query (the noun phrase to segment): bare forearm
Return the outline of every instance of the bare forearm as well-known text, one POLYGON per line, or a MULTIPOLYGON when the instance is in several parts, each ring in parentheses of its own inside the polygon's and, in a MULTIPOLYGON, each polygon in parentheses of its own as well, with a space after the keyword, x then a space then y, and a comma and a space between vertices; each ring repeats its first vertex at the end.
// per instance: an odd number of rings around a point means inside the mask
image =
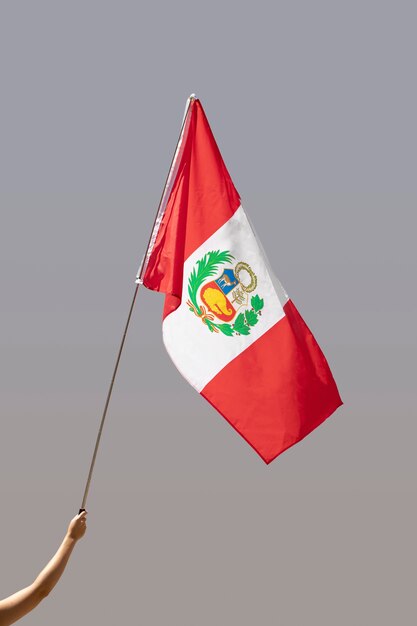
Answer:
POLYGON ((84 512, 74 517, 71 521, 63 541, 55 554, 31 585, 0 601, 0 626, 9 626, 28 613, 39 604, 41 600, 49 594, 60 578, 66 566, 73 549, 77 541, 84 535, 86 528, 86 513, 84 512))
POLYGON ((67 534, 62 543, 55 554, 38 576, 32 584, 0 602, 0 626, 9 626, 35 608, 50 592, 57 583, 63 572, 76 542, 76 540, 67 534))
POLYGON ((49 594, 60 578, 65 568, 76 543, 84 534, 86 529, 86 512, 84 511, 73 518, 70 523, 64 539, 53 558, 49 562, 36 579, 32 586, 43 597, 49 594))
POLYGON ((41 598, 47 596, 59 580, 66 566, 76 542, 74 538, 70 537, 67 533, 63 541, 55 554, 38 576, 33 584, 34 589, 39 592, 41 598))
POLYGON ((76 541, 66 535, 61 545, 56 553, 32 584, 0 602, 0 626, 9 626, 35 608, 49 593, 58 581, 64 570, 76 541))

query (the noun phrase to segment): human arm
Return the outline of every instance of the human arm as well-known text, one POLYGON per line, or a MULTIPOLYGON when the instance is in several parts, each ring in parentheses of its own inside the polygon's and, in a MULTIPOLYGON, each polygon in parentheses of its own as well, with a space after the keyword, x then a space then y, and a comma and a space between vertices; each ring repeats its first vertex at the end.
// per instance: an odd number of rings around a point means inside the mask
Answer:
POLYGON ((60 546, 54 556, 40 573, 32 584, 5 599, 0 601, 0 626, 9 626, 28 613, 38 605, 50 592, 54 587, 60 578, 66 566, 76 542, 84 535, 86 528, 86 512, 82 512, 71 520, 66 534, 60 546))

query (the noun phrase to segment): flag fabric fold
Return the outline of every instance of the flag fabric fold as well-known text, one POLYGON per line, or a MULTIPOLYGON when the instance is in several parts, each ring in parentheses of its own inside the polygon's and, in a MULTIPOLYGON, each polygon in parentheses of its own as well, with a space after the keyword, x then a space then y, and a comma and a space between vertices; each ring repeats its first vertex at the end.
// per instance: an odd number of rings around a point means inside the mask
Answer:
POLYGON ((342 402, 327 362, 316 341, 278 280, 271 271, 240 203, 240 199, 227 170, 199 99, 190 99, 182 132, 140 279, 147 288, 166 293, 163 316, 163 339, 168 352, 180 372, 193 387, 217 409, 267 463, 303 438, 333 413, 342 402))

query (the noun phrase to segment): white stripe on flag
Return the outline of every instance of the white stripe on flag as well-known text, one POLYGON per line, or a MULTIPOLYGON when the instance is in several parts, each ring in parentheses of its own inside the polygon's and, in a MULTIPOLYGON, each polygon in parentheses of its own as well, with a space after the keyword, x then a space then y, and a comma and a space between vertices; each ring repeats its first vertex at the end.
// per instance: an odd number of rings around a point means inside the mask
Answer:
MULTIPOLYGON (((200 392, 212 378, 232 360, 258 339, 284 316, 283 307, 288 300, 288 296, 275 276, 271 279, 262 253, 242 207, 240 207, 229 221, 208 239, 185 261, 184 268, 182 302, 178 309, 166 317, 163 323, 163 337, 166 348, 175 365, 188 382, 200 392), (256 325, 252 327, 249 336, 226 336, 221 333, 212 333, 204 322, 192 312, 187 304, 188 296, 188 281, 191 271, 197 263, 208 251, 229 251, 235 259, 228 267, 233 267, 240 261, 248 264, 257 277, 257 286, 252 295, 256 294, 264 300, 264 307, 256 325)), ((220 267, 217 274, 208 280, 216 280, 223 271, 220 267)), ((245 311, 245 305, 239 311, 245 311)))

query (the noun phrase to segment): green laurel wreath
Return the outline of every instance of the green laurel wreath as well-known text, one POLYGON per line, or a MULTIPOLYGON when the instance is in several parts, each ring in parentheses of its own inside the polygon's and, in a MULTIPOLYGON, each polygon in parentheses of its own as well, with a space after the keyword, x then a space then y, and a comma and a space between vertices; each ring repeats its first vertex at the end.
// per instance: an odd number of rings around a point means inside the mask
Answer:
POLYGON ((217 250, 208 252, 199 260, 189 276, 188 285, 189 303, 189 310, 198 316, 203 318, 203 320, 211 332, 220 332, 227 336, 240 335, 249 335, 252 327, 256 325, 262 312, 264 305, 264 300, 257 295, 252 296, 251 301, 251 309, 247 309, 239 314, 233 324, 225 323, 220 324, 216 323, 204 316, 202 311, 197 301, 198 290, 207 278, 216 274, 219 266, 225 263, 230 263, 234 257, 227 251, 221 251, 217 250))

